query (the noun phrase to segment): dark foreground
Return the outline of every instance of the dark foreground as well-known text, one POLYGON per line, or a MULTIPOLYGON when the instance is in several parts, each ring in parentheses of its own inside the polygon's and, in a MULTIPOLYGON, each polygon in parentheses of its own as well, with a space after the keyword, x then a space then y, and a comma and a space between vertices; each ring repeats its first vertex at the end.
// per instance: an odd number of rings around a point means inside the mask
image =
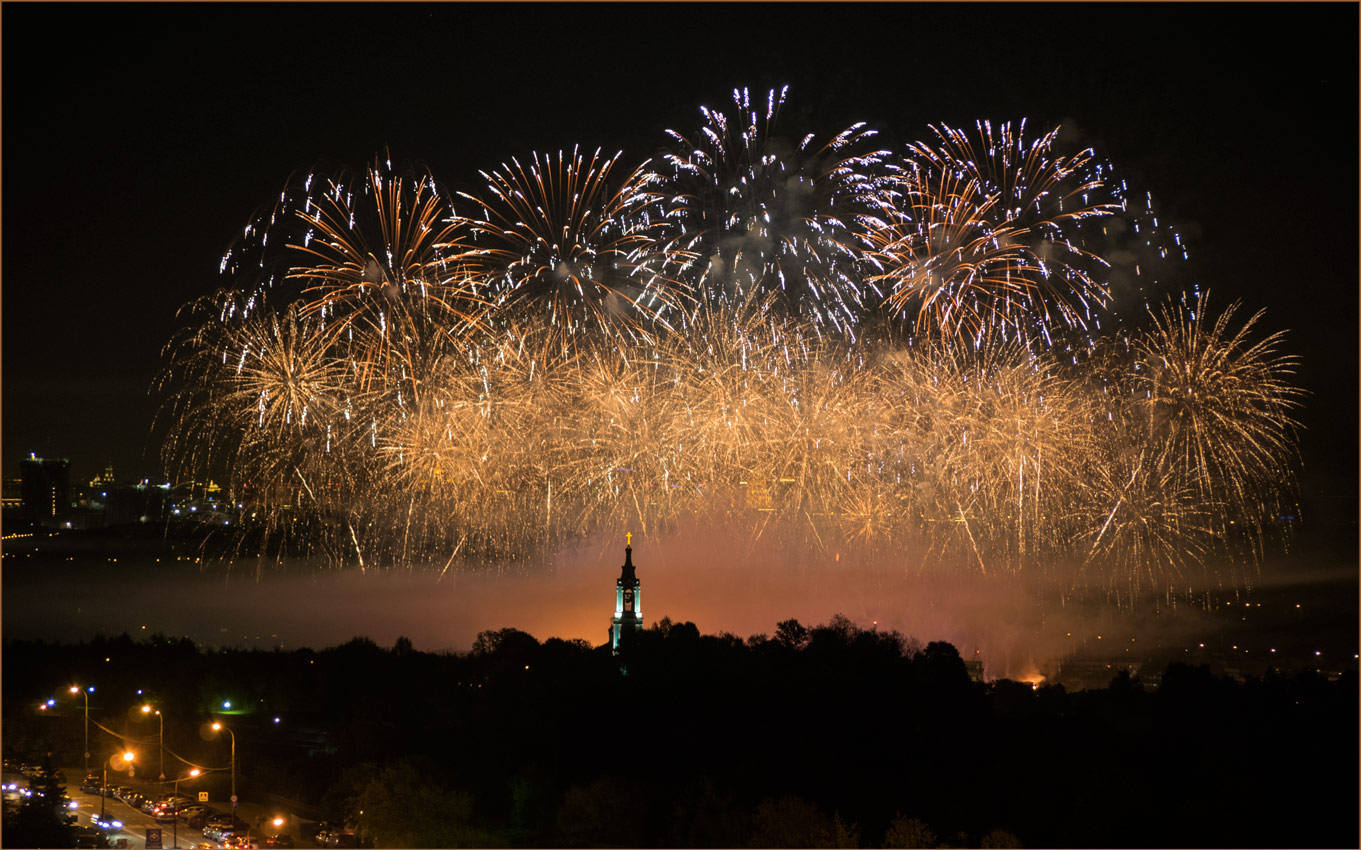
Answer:
MULTIPOLYGON (((1007 681, 978 682, 949 643, 918 644, 893 632, 863 630, 840 617, 812 629, 788 620, 771 636, 701 635, 692 624, 661 622, 646 630, 622 658, 579 641, 539 640, 513 629, 484 633, 470 655, 419 653, 405 639, 386 649, 362 638, 325 651, 202 651, 186 640, 116 638, 74 645, 8 641, 4 648, 4 750, 7 757, 81 764, 84 706, 67 692, 73 682, 97 687, 90 701, 92 764, 134 746, 144 767, 158 756, 158 729, 139 708, 148 703, 162 710, 168 777, 192 764, 227 767, 227 741, 204 727, 216 718, 235 732, 238 755, 235 783, 243 800, 277 799, 302 818, 343 822, 373 846, 764 846, 1345 847, 1358 845, 1358 684, 1354 669, 1333 681, 1310 670, 1228 680, 1200 667, 1171 664, 1155 691, 1124 675, 1103 689, 1074 692, 1007 681)), ((195 780, 217 800, 228 796, 226 769, 195 780)))

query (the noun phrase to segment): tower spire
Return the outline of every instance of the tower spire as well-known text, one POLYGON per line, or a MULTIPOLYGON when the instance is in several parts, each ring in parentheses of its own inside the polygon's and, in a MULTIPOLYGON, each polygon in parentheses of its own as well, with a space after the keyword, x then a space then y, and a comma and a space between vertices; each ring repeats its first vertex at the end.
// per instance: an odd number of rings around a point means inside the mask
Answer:
POLYGON ((631 531, 626 536, 625 562, 622 566, 620 576, 616 583, 616 608, 611 622, 610 639, 612 647, 617 654, 620 640, 627 634, 638 631, 642 626, 640 583, 637 578, 635 566, 631 558, 631 531))

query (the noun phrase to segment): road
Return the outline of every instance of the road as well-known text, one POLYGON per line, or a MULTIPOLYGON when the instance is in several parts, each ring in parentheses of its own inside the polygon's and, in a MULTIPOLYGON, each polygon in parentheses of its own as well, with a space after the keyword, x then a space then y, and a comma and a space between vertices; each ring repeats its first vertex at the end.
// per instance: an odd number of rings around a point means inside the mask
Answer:
MULTIPOLYGON (((61 770, 68 779, 66 792, 76 804, 76 824, 82 827, 91 826, 100 813, 102 803, 105 819, 121 821, 122 829, 108 831, 109 838, 116 846, 120 839, 126 840, 126 847, 145 850, 148 830, 161 829, 161 848, 219 848, 219 843, 204 838, 201 830, 188 827, 185 823, 158 823, 149 815, 114 797, 105 798, 80 791, 78 780, 72 784, 69 779, 84 774, 80 767, 61 770)), ((242 802, 237 811, 238 817, 251 824, 261 824, 261 828, 252 828, 252 836, 258 838, 276 831, 291 835, 297 848, 313 846, 311 841, 300 834, 303 821, 288 812, 276 812, 266 806, 242 802), (284 815, 285 825, 277 830, 265 824, 268 818, 284 815)), ((21 787, 28 786, 28 780, 20 774, 5 773, 3 783, 15 782, 21 787)), ((209 806, 224 812, 230 811, 230 802, 220 800, 205 802, 209 806)), ((165 793, 155 784, 135 787, 146 794, 165 793)))

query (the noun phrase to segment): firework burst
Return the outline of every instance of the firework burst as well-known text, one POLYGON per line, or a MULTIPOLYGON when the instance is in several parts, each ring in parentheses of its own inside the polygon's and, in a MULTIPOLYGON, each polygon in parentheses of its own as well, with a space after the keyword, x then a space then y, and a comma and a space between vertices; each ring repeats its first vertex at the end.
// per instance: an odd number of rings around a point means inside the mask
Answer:
POLYGON ((1146 442, 1167 447, 1173 466, 1182 474, 1197 497, 1207 504, 1225 506, 1218 514, 1217 532, 1228 535, 1228 523, 1244 523, 1255 537, 1291 502, 1292 494, 1278 473, 1295 465, 1298 423, 1293 417, 1303 393, 1289 381, 1298 359, 1281 351, 1284 334, 1277 332, 1255 340, 1253 332, 1263 315, 1260 311, 1234 328, 1237 302, 1211 320, 1207 295, 1184 301, 1178 306, 1166 305, 1153 315, 1152 327, 1135 337, 1133 348, 1136 360, 1134 399, 1146 442))
POLYGON ((688 271, 700 298, 710 301, 742 301, 755 292, 779 292, 792 314, 811 321, 814 327, 847 330, 860 319, 867 305, 861 273, 870 230, 882 224, 889 204, 887 151, 868 148, 875 131, 862 124, 853 125, 817 146, 811 133, 795 143, 776 134, 776 125, 788 88, 769 92, 763 109, 753 106, 747 90, 733 91, 734 115, 702 108, 705 125, 689 137, 668 130, 676 148, 661 158, 657 180, 666 197, 666 219, 675 225, 674 240, 697 259, 688 271))
POLYGON ((302 315, 315 318, 329 344, 343 346, 362 386, 400 374, 401 362, 428 357, 430 346, 460 335, 482 315, 486 303, 478 296, 477 283, 466 271, 460 229, 450 204, 428 173, 396 174, 387 160, 376 160, 357 185, 345 174, 332 178, 310 173, 302 186, 304 198, 296 211, 297 227, 287 244, 290 262, 287 278, 300 288, 302 315))
POLYGON ((876 232, 874 255, 883 269, 874 277, 888 289, 886 307, 894 314, 911 318, 919 330, 975 340, 997 331, 1013 337, 1039 333, 1047 337, 1055 326, 1085 329, 1109 298, 1101 271, 1106 262, 1083 247, 1080 231, 1087 223, 1119 212, 1120 203, 1106 186, 1102 170, 1089 149, 1067 157, 1055 152, 1058 127, 1036 140, 1026 140, 1023 121, 1014 133, 1009 122, 995 130, 989 122, 979 122, 977 144, 962 131, 946 126, 934 128, 937 144, 911 144, 900 179, 903 200, 891 225, 876 232))
POLYGON ((658 199, 644 166, 627 175, 616 187, 609 180, 621 154, 602 159, 599 149, 588 159, 577 149, 571 155, 543 156, 535 153, 527 166, 514 159, 500 170, 481 174, 487 184, 486 199, 464 195, 478 210, 478 215, 457 219, 472 234, 478 279, 485 281, 498 311, 515 320, 542 313, 563 344, 571 347, 587 335, 636 337, 645 334, 685 301, 685 289, 669 272, 684 259, 661 245, 656 234, 662 225, 654 205, 658 199))
POLYGON ((1123 188, 1090 152, 1056 154, 1057 129, 1028 142, 1023 127, 980 125, 976 140, 946 126, 894 165, 857 124, 822 144, 786 144, 775 131, 783 90, 756 107, 739 91, 733 117, 709 109, 694 142, 673 133, 678 149, 615 180, 619 157, 560 153, 483 174, 488 192, 456 213, 431 176, 376 162, 361 178, 309 176, 248 227, 222 263, 227 287, 186 307, 162 377, 166 463, 178 477, 223 477, 264 536, 293 535, 314 558, 372 569, 522 564, 621 523, 654 535, 717 527, 798 558, 843 552, 912 570, 1039 576, 1067 593, 1084 586, 1125 600, 1145 591, 1190 592, 1222 576, 1216 563, 1260 555, 1277 512, 1291 503, 1299 393, 1281 334, 1259 335, 1260 314, 1235 325, 1236 305, 1211 320, 1203 298, 1150 312, 1147 327, 1102 326, 1129 232, 1153 246, 1147 209, 1131 210, 1123 188))

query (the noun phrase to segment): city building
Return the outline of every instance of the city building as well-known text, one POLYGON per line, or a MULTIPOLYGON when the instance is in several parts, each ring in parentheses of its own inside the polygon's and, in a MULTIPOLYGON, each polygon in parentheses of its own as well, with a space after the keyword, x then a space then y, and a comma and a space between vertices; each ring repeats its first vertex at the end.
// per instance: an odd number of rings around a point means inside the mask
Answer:
POLYGON ((3 509, 7 517, 12 512, 18 512, 22 510, 23 499, 22 476, 11 476, 3 479, 3 509))
POLYGON ((29 457, 20 460, 22 509, 25 519, 42 526, 55 527, 64 522, 71 508, 69 459, 50 459, 40 458, 31 453, 29 457))
POLYGON ((153 484, 145 479, 137 484, 120 486, 108 491, 105 513, 108 526, 164 522, 168 517, 170 505, 170 484, 153 484))
POLYGON ((626 535, 625 561, 616 587, 616 606, 610 629, 610 642, 613 652, 617 654, 621 640, 626 640, 625 635, 630 635, 642 629, 643 625, 640 597, 640 586, 631 557, 631 533, 626 535))

